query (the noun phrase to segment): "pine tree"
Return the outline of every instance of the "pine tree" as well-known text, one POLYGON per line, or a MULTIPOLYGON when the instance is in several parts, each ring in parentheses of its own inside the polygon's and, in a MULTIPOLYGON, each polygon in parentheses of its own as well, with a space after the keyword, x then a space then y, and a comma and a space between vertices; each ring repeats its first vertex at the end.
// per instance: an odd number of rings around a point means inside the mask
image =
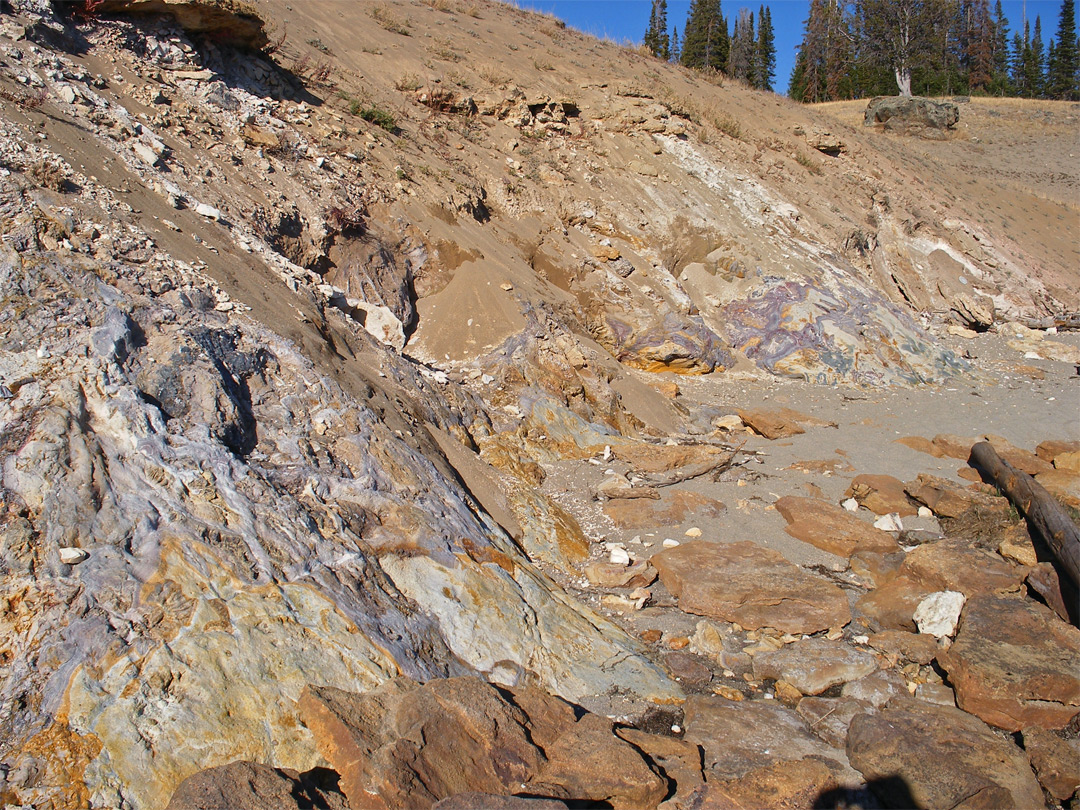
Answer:
POLYGON ((993 48, 992 61, 993 65, 991 90, 999 95, 1012 94, 1009 77, 1009 50, 1008 35, 1009 23, 1003 12, 1001 0, 996 1, 993 23, 993 48))
POLYGON ((776 52, 774 35, 771 18, 771 12, 769 6, 761 5, 759 12, 759 23, 757 44, 757 74, 755 80, 755 87, 772 93, 776 66, 776 52))
POLYGON ((675 26, 672 34, 670 50, 670 61, 677 63, 680 62, 681 52, 678 30, 675 26))
POLYGON ((667 31, 667 0, 653 0, 648 27, 644 37, 644 46, 656 57, 667 61, 670 57, 670 40, 667 31))
POLYGON ((728 59, 727 72, 732 77, 746 81, 751 81, 755 66, 756 54, 753 14, 749 9, 741 8, 735 21, 734 32, 731 39, 728 59))
POLYGON ((1037 15, 1035 22, 1024 65, 1025 75, 1025 81, 1030 97, 1037 98, 1042 95, 1044 82, 1044 50, 1041 33, 1041 21, 1037 15))
POLYGON ((1055 47, 1053 56, 1049 63, 1047 86, 1047 95, 1053 98, 1063 99, 1080 100, 1080 85, 1077 80, 1077 75, 1080 70, 1080 50, 1077 45, 1077 36, 1075 20, 1075 0, 1062 0, 1055 47))
POLYGON ((1030 60, 1030 30, 1028 25, 1025 21, 1023 36, 1018 32, 1014 33, 1010 66, 1011 81, 1013 90, 1016 96, 1026 97, 1030 96, 1030 88, 1027 83, 1027 65, 1030 60))
POLYGON ((840 0, 811 0, 810 11, 789 89, 789 95, 797 100, 809 103, 851 97, 853 85, 851 71, 853 55, 851 29, 840 0))
POLYGON ((721 12, 720 0, 691 0, 690 6, 684 32, 680 61, 684 66, 702 69, 724 70, 727 64, 730 43, 726 22, 721 12))
POLYGON ((993 21, 990 16, 988 0, 976 0, 972 10, 972 15, 966 45, 967 87, 970 93, 985 92, 990 88, 993 79, 994 65, 994 36, 993 21))

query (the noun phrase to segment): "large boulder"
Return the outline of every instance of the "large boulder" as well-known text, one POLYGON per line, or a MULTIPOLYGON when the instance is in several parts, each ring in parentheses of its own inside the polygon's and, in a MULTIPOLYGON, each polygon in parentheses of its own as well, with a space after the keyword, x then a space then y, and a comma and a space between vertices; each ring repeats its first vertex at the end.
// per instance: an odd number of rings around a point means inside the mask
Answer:
POLYGON ((185 779, 176 790, 166 810, 296 810, 311 808, 324 808, 328 810, 348 810, 346 799, 332 783, 334 779, 319 779, 322 775, 331 776, 325 769, 316 769, 302 774, 292 770, 243 761, 238 761, 227 765, 205 769, 185 779))
POLYGON ((959 119, 959 109, 956 104, 949 102, 937 102, 923 97, 876 97, 869 102, 864 115, 864 126, 883 124, 886 130, 905 133, 912 132, 917 134, 927 130, 942 131, 955 127, 959 119))
POLYGON ((1063 728, 1080 710, 1080 675, 1075 664, 1080 658, 1080 631, 1060 620, 1050 609, 1028 599, 981 593, 970 597, 963 614, 961 629, 954 644, 938 659, 956 690, 958 705, 992 725, 1014 732, 1028 727, 1063 728))
POLYGON ((477 678, 436 679, 424 685, 402 677, 362 695, 331 688, 308 687, 298 701, 302 719, 312 731, 322 753, 341 775, 341 786, 352 807, 429 808, 441 799, 467 792, 507 795, 543 796, 619 808, 654 808, 668 793, 668 780, 654 771, 636 747, 615 736, 611 720, 588 712, 579 717, 572 705, 535 688, 523 687, 503 691, 477 678))
POLYGON ((1026 755, 1011 742, 997 735, 979 719, 960 710, 909 698, 897 698, 878 714, 859 714, 852 719, 847 738, 847 751, 852 765, 862 773, 871 787, 887 807, 921 807, 942 808, 965 807, 1043 807, 1045 801, 1026 755))

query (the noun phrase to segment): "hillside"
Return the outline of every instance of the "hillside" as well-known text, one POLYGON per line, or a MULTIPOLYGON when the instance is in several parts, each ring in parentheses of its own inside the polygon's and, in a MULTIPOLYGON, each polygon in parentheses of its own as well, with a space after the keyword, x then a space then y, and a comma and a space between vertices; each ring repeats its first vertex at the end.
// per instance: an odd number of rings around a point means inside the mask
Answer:
POLYGON ((466 791, 547 797, 577 806, 681 808, 771 803, 903 806, 896 774, 919 803, 952 807, 975 796, 1015 807, 1069 800, 1069 778, 1047 775, 1075 752, 1080 642, 1067 571, 965 461, 981 437, 1074 510, 1080 505, 1076 400, 1080 290, 1077 196, 1080 104, 981 100, 961 104, 960 125, 931 141, 862 126, 862 103, 808 107, 679 68, 568 29, 557 20, 486 0, 365 3, 324 0, 109 0, 85 5, 9 0, 0 16, 0 707, 0 801, 30 807, 215 807, 208 795, 311 794, 314 806, 428 806, 466 791), (914 618, 921 603, 942 593, 956 615, 941 633, 914 618), (951 727, 966 755, 939 749, 928 729, 951 727), (910 750, 888 751, 888 722, 903 728, 910 750))

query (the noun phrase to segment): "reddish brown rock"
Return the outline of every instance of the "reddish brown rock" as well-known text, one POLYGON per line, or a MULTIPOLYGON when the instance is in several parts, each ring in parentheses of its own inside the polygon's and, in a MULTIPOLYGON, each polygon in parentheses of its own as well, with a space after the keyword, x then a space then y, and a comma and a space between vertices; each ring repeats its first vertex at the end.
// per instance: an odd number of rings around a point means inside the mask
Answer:
POLYGON ((847 741, 847 751, 852 765, 862 773, 871 787, 887 807, 955 808, 981 794, 980 801, 990 799, 996 807, 1033 808, 1045 806, 1042 793, 1024 753, 1011 742, 1000 737, 976 717, 956 709, 907 698, 895 699, 877 714, 859 714, 851 721, 847 741))
POLYGON ((244 761, 238 761, 227 765, 203 770, 189 777, 180 783, 167 806, 167 810, 299 810, 316 807, 326 810, 348 810, 345 796, 313 772, 302 774, 290 769, 280 768, 244 761))
POLYGON ((712 672, 701 660, 698 656, 687 652, 675 651, 665 655, 663 659, 666 667, 676 681, 685 686, 695 688, 700 688, 707 685, 712 680, 712 672))
POLYGON ((1031 728, 1023 730, 1023 744, 1041 784, 1058 802, 1063 802, 1075 795, 1080 787, 1080 741, 1073 737, 1066 739, 1052 732, 1039 728, 1031 728))
POLYGON ((905 484, 898 479, 888 475, 861 474, 854 478, 845 494, 844 498, 853 498, 861 505, 878 515, 897 513, 902 517, 918 514, 918 507, 909 497, 905 490, 905 484))
POLYGON ((821 806, 818 802, 822 795, 838 790, 839 784, 834 773, 824 762, 814 759, 807 759, 795 762, 780 762, 751 771, 738 779, 708 782, 694 806, 695 810, 744 810, 748 808, 771 808, 775 810, 808 810, 821 806))
POLYGON ((812 417, 789 408, 771 409, 760 408, 749 410, 739 410, 738 414, 742 421, 756 433, 770 439, 785 438, 804 433, 803 425, 836 427, 835 423, 825 421, 812 417))
POLYGON ((665 773, 675 783, 676 793, 666 801, 673 805, 673 810, 690 807, 691 796, 705 783, 702 768, 701 751, 697 745, 685 740, 659 734, 654 734, 632 728, 621 728, 616 730, 617 735, 643 753, 665 773))
POLYGON ((873 526, 840 507, 818 499, 786 496, 779 499, 775 504, 776 509, 789 524, 785 529, 788 534, 822 549, 847 558, 856 551, 864 550, 885 553, 899 551, 899 546, 891 535, 873 526))
POLYGON ((910 436, 895 440, 895 442, 906 446, 919 452, 925 453, 937 458, 944 457, 945 453, 936 445, 931 440, 918 436, 910 436))
POLYGON ((1027 574, 1027 569, 1006 560, 992 552, 972 546, 965 540, 947 539, 938 542, 921 545, 907 554, 900 568, 900 576, 905 576, 924 585, 931 591, 958 591, 969 597, 978 592, 1017 590, 1027 574))
POLYGON ((916 631, 917 628, 912 617, 922 598, 937 590, 907 576, 897 576, 882 586, 860 597, 855 606, 855 615, 875 631, 888 630, 899 630, 916 631))
POLYGON ((1016 446, 1003 437, 991 434, 987 434, 982 438, 990 444, 1001 458, 1015 468, 1030 475, 1035 475, 1053 470, 1053 464, 1040 458, 1036 454, 1016 446))
POLYGON ((1080 711, 1080 630, 1063 622, 1049 609, 1028 599, 982 593, 969 598, 962 615, 960 629, 952 646, 938 658, 956 692, 958 706, 990 724, 1011 731, 1029 727, 1062 728, 1080 711))
POLYGON ((1036 449, 1035 454, 1041 459, 1053 464, 1059 454, 1068 453, 1080 453, 1080 441, 1058 440, 1048 440, 1039 444, 1036 449))
POLYGON ((966 461, 970 455, 971 448, 979 439, 962 437, 951 434, 937 434, 932 441, 933 445, 945 456, 960 459, 966 461))
POLYGON ((905 557, 905 552, 901 551, 884 554, 878 552, 864 551, 857 551, 850 557, 849 564, 852 572, 869 581, 875 587, 881 587, 897 575, 905 557))
POLYGON ((508 795, 519 793, 578 801, 607 802, 613 807, 636 808, 655 807, 668 791, 666 780, 652 770, 637 751, 614 735, 611 720, 588 713, 578 719, 571 705, 529 686, 508 690, 509 696, 478 678, 454 678, 419 684, 401 677, 360 696, 332 688, 306 687, 298 703, 305 723, 313 733, 320 751, 339 773, 341 788, 354 808, 428 808, 441 799, 468 792, 508 795))
POLYGON ((926 634, 913 633, 900 630, 885 630, 869 636, 868 645, 882 654, 897 661, 909 661, 924 665, 933 661, 941 650, 936 638, 926 634))
POLYGON ((1055 470, 1041 473, 1035 477, 1037 482, 1043 486, 1049 493, 1071 507, 1080 509, 1080 474, 1065 469, 1055 470))
POLYGON ((634 530, 680 525, 692 515, 701 519, 718 518, 726 509, 723 503, 692 491, 666 489, 658 501, 641 499, 608 501, 603 507, 603 512, 620 528, 634 530))
POLYGON ((736 622, 748 629, 770 626, 788 633, 809 633, 846 624, 851 619, 846 596, 837 586, 790 563, 780 554, 747 541, 731 544, 696 541, 663 551, 651 559, 665 585, 679 600, 680 609, 688 612, 736 622))
POLYGON ((960 485, 943 478, 926 474, 920 474, 915 481, 907 484, 905 490, 916 501, 925 505, 939 517, 956 518, 974 508, 978 508, 1007 515, 1009 511, 1009 504, 1006 498, 986 494, 960 485))

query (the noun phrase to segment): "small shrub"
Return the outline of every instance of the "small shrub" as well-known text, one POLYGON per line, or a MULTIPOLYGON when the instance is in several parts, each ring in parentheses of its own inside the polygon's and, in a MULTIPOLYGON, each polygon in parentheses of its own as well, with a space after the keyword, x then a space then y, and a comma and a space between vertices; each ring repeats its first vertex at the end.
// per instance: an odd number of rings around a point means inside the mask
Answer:
POLYGON ((713 123, 719 131, 736 140, 741 140, 742 136, 741 126, 735 118, 726 114, 718 115, 713 118, 713 123))
POLYGON ((386 30, 406 36, 411 35, 411 21, 407 18, 403 20, 395 15, 386 5, 375 5, 370 12, 370 16, 386 30))
POLYGON ((471 3, 462 7, 462 12, 468 16, 480 20, 479 5, 475 3, 471 3))
POLYGON ((44 102, 48 94, 46 88, 25 91, 21 90, 10 90, 0 87, 0 97, 17 105, 25 109, 34 109, 41 106, 44 102))
POLYGON ((395 81, 395 87, 398 91, 405 92, 412 92, 418 90, 422 85, 421 80, 417 74, 409 73, 405 73, 395 81))
POLYGON ((795 159, 798 163, 807 169, 813 174, 818 175, 822 174, 822 170, 819 164, 801 151, 797 152, 795 159))
POLYGON ((476 72, 480 79, 489 84, 496 87, 505 87, 511 79, 502 73, 493 65, 482 65, 477 68, 476 72))
POLYGON ((324 44, 321 40, 322 39, 315 38, 308 40, 308 45, 323 53, 327 54, 331 53, 329 47, 324 44))
POLYGON ((421 0, 421 4, 431 9, 447 13, 451 13, 455 10, 454 5, 450 0, 421 0))
POLYGON ((367 106, 360 105, 356 113, 364 120, 374 124, 392 134, 396 134, 398 130, 395 117, 390 112, 375 105, 367 106))

